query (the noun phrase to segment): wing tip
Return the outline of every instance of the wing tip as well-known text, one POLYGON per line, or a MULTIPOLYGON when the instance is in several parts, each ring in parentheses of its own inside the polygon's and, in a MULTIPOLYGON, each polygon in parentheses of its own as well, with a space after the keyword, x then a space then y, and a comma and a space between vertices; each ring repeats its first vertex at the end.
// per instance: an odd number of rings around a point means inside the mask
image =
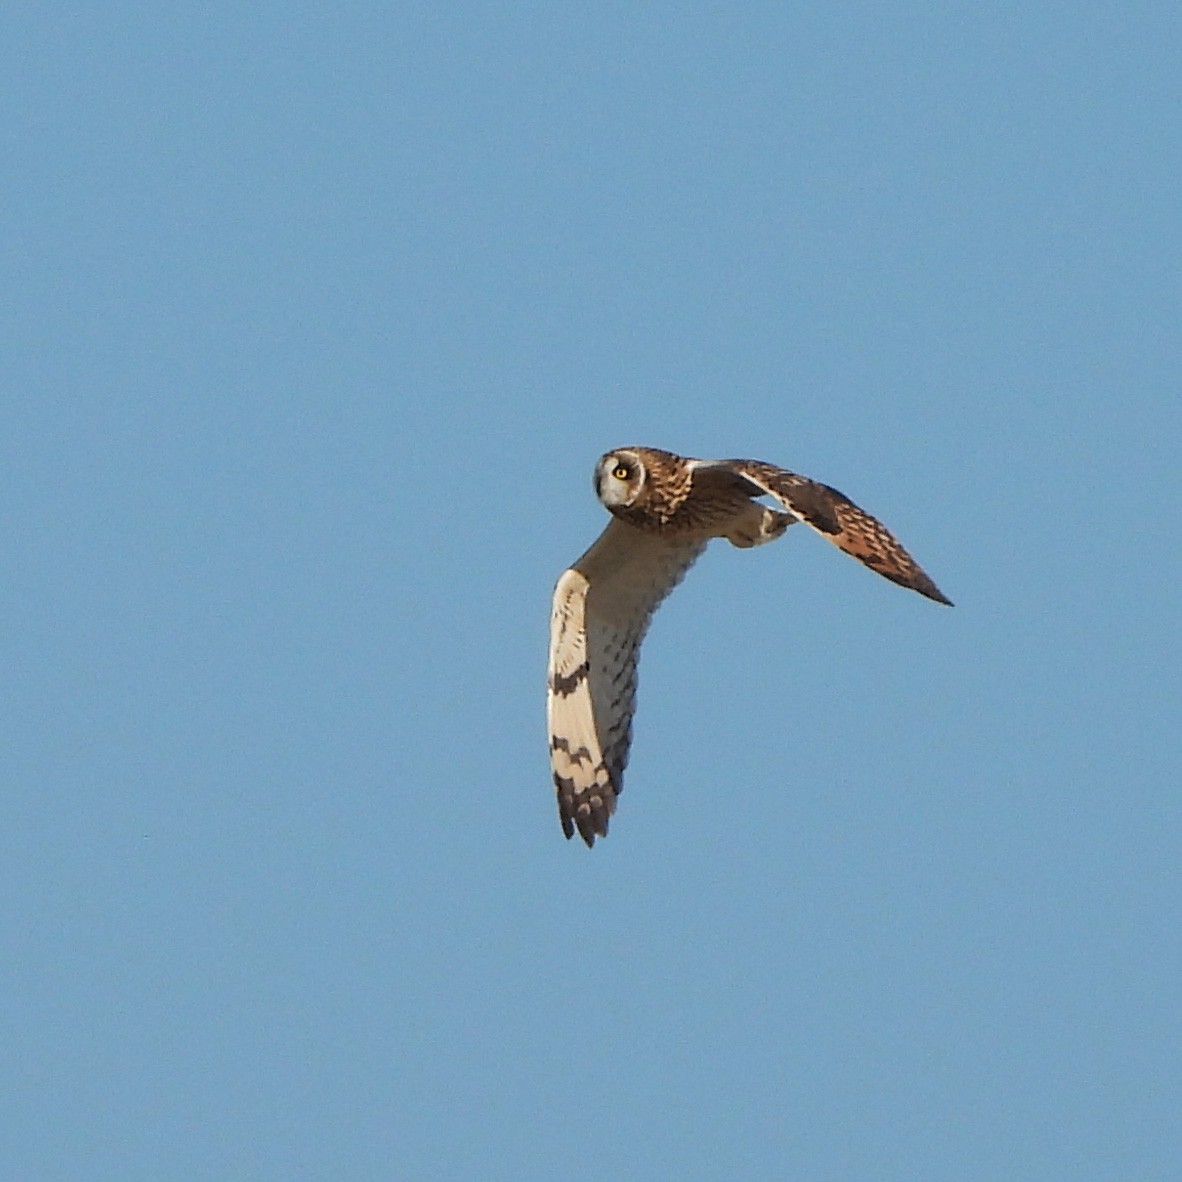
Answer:
POLYGON ((914 585, 914 589, 929 599, 937 603, 951 607, 955 606, 952 600, 945 596, 935 584, 930 579, 925 577, 923 581, 914 585))
MULTIPOLYGON (((607 837, 607 827, 606 822, 601 830, 596 830, 580 818, 577 826, 579 835, 588 848, 593 848, 597 836, 602 837, 607 837)), ((569 841, 574 837, 576 830, 576 821, 564 812, 560 811, 560 821, 565 838, 569 841)))
POLYGON ((578 790, 571 781, 555 774, 560 825, 567 840, 573 839, 576 830, 588 848, 593 848, 597 837, 607 838, 610 819, 616 805, 616 791, 609 785, 596 791, 588 789, 578 790))

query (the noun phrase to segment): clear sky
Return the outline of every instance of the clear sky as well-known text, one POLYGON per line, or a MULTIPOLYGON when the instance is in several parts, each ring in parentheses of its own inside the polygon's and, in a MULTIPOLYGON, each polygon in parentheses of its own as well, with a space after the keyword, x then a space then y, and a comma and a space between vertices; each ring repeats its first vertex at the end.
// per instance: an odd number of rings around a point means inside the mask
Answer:
POLYGON ((1182 19, 1177 4, 113 3, 9 5, 0 21, 3 193, 0 808, 0 1174, 26 1181, 443 1179, 1176 1180, 1182 1155, 1182 538, 1182 19), (713 547, 657 617, 644 654, 633 763, 610 837, 591 851, 561 838, 546 759, 544 672, 551 587, 606 522, 589 483, 599 453, 627 443, 770 460, 833 484, 888 522, 957 606, 948 610, 880 580, 803 528, 756 552, 713 547))

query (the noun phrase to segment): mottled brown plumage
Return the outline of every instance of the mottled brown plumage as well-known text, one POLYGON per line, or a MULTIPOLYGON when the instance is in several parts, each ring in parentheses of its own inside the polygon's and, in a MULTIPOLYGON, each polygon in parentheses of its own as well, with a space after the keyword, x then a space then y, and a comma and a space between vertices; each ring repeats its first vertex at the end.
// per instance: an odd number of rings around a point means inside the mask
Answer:
POLYGON ((762 462, 745 460, 726 461, 760 489, 779 500, 784 506, 843 550, 886 578, 942 604, 952 605, 884 524, 834 488, 762 462))
POLYGON ((943 604, 951 603, 884 525, 834 488, 758 460, 694 460, 658 449, 633 447, 605 453, 594 470, 596 494, 614 518, 591 548, 559 580, 555 590, 551 627, 548 705, 551 759, 562 827, 568 839, 577 831, 589 847, 606 832, 620 792, 631 741, 639 648, 654 610, 676 585, 712 538, 723 537, 742 549, 778 539, 793 522, 803 521, 883 577, 943 604), (780 503, 782 511, 758 503, 765 494, 780 503))

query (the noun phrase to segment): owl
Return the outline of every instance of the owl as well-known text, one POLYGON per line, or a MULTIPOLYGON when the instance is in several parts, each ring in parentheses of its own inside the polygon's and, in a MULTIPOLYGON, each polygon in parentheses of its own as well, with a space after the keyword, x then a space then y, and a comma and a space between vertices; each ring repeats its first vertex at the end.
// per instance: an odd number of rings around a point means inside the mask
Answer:
POLYGON ((779 539, 792 524, 803 521, 847 553, 886 578, 942 604, 952 604, 883 524, 834 488, 764 462, 749 460, 701 460, 649 447, 627 447, 604 454, 593 471, 596 495, 613 517, 598 539, 558 580, 553 596, 548 673, 548 715, 551 763, 561 825, 568 840, 577 830, 588 847, 606 833, 622 787, 631 742, 639 649, 653 614, 713 538, 724 538, 741 549, 779 539), (764 496, 776 502, 778 509, 759 503, 764 496))

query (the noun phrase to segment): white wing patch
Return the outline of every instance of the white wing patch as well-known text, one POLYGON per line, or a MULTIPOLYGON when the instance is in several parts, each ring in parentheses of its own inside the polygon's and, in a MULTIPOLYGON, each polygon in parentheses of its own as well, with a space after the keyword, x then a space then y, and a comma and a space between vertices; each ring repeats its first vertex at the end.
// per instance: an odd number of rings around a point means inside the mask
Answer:
POLYGON ((562 828, 569 839, 577 829, 588 846, 605 834, 620 791, 629 752, 637 682, 636 670, 639 648, 653 613, 708 544, 703 537, 654 537, 614 518, 591 548, 559 580, 554 592, 550 641, 548 712, 551 760, 562 828))

